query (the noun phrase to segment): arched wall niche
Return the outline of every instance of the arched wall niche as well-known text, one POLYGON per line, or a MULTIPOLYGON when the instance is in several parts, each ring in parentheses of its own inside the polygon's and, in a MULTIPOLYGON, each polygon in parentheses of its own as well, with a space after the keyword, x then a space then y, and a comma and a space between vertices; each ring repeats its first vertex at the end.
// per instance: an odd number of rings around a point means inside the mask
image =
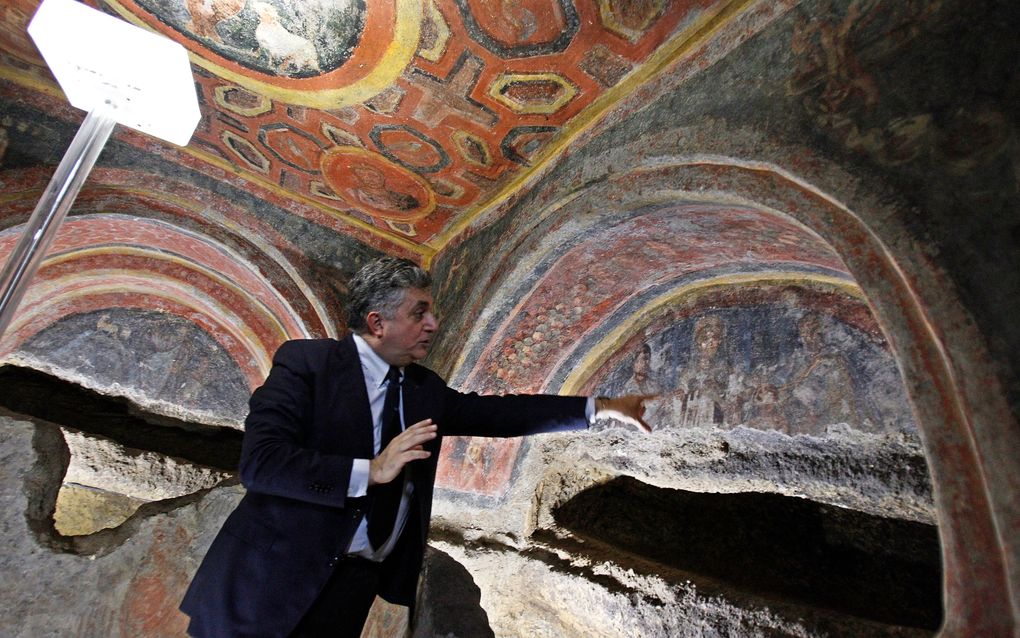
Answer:
MULTIPOLYGON (((131 338, 131 321, 114 322, 105 310, 129 309, 147 316, 142 323, 161 315, 167 317, 166 333, 174 332, 173 321, 182 320, 210 336, 233 361, 245 379, 245 393, 258 386, 266 376, 274 350, 286 339, 336 335, 343 325, 337 322, 336 283, 322 267, 303 255, 290 240, 220 190, 208 190, 190 181, 137 168, 96 168, 77 199, 71 214, 61 227, 0 348, 3 359, 51 372, 87 385, 128 396, 153 409, 183 415, 196 407, 187 402, 149 396, 152 390, 135 387, 131 378, 111 379, 102 389, 90 370, 59 363, 40 348, 41 343, 55 343, 52 332, 67 316, 98 313, 88 333, 106 335, 122 346, 152 326, 137 325, 131 338), (32 338, 48 328, 51 336, 43 342, 32 338), (19 348, 32 341, 31 353, 19 348)), ((3 171, 6 196, 0 236, 0 257, 8 254, 20 236, 21 224, 28 218, 51 174, 45 167, 3 171)), ((197 420, 239 427, 244 412, 223 407, 244 404, 247 397, 235 398, 210 412, 201 410, 191 416, 197 420)), ((193 377, 200 376, 200 366, 194 368, 193 377)))
MULTIPOLYGON (((268 285, 247 265, 202 238, 158 222, 112 215, 78 216, 67 221, 42 264, 33 284, 28 290, 4 340, 3 352, 10 357, 26 339, 66 316, 109 308, 128 307, 174 314, 200 327, 229 352, 253 388, 268 370, 271 353, 289 334, 300 335, 306 332, 301 322, 268 285)), ((2 244, 5 255, 14 245, 19 227, 5 231, 2 244)))
MULTIPOLYGON (((854 288, 836 255, 814 235, 788 217, 752 207, 674 194, 624 210, 605 209, 589 229, 568 223, 554 228, 543 240, 544 253, 516 254, 516 268, 506 276, 506 288, 493 296, 478 329, 460 355, 462 361, 473 362, 456 373, 453 381, 480 392, 579 392, 577 380, 566 377, 592 368, 586 359, 606 335, 632 324, 648 305, 662 306, 706 287, 752 285, 769 281, 826 280, 841 289, 854 288)), ((528 443, 522 440, 455 442, 446 448, 438 485, 492 499, 504 499, 516 467, 519 450, 528 443)), ((573 202, 582 206, 602 198, 596 187, 573 202)))
MULTIPOLYGON (((208 240, 229 261, 246 262, 246 268, 266 280, 275 291, 273 295, 292 307, 289 312, 300 317, 310 334, 320 336, 335 336, 337 323, 327 288, 315 279, 313 261, 302 255, 293 242, 222 191, 204 188, 189 180, 140 168, 96 167, 76 199, 70 218, 83 215, 121 215, 123 219, 140 216, 208 240)), ((0 226, 6 227, 26 221, 51 176, 51 169, 38 168, 4 170, 3 175, 7 196, 0 226)))
POLYGON ((934 481, 945 571, 946 635, 958 635, 985 627, 998 632, 1014 604, 1016 540, 1002 533, 1016 517, 1005 495, 1016 494, 1016 479, 1000 471, 1002 444, 1012 450, 1017 436, 1008 408, 990 373, 982 338, 968 329, 970 324, 962 319, 959 308, 949 308, 944 295, 948 286, 926 261, 906 250, 895 258, 893 249, 849 207, 802 177, 775 166, 720 157, 681 158, 667 157, 650 160, 650 173, 669 173, 669 182, 693 190, 723 183, 727 191, 754 196, 762 205, 788 213, 817 233, 838 253, 869 302, 895 353, 915 412, 934 481), (966 354, 946 346, 954 332, 972 346, 966 354), (981 413, 996 404, 998 414, 989 422, 981 413), (979 377, 992 386, 977 388, 966 381, 979 377), (924 284, 943 284, 923 290, 924 284))
MULTIPOLYGON (((611 192, 619 193, 636 208, 650 200, 684 196, 771 212, 779 218, 790 219, 829 246, 845 266, 845 278, 858 286, 896 360, 920 432, 933 481, 943 557, 945 619, 941 636, 970 635, 977 630, 996 634, 1016 625, 1017 543, 1008 531, 1017 517, 1015 461, 1005 458, 1005 451, 1017 449, 1017 430, 982 339, 955 299, 944 276, 919 251, 895 220, 904 214, 903 204, 880 189, 867 191, 841 169, 816 157, 806 149, 786 149, 810 170, 799 174, 774 163, 721 155, 653 155, 647 150, 652 144, 646 140, 628 147, 638 159, 630 170, 614 172, 558 202, 517 223, 525 229, 513 243, 518 248, 489 272, 487 305, 498 314, 523 307, 539 272, 520 287, 520 273, 534 268, 564 243, 563 228, 579 237, 590 230, 596 217, 613 215, 603 206, 611 192), (825 184, 845 193, 850 201, 841 201, 825 184), (966 350, 948 346, 967 342, 966 350)), ((570 383, 550 383, 545 389, 572 392, 591 387, 591 375, 618 350, 608 346, 600 356, 545 356, 544 360, 557 363, 545 372, 545 379, 570 379, 570 383)), ((704 138, 705 131, 680 129, 665 135, 675 141, 704 138)), ((453 376, 463 382, 480 366, 461 366, 453 376)), ((595 303, 593 326, 610 317, 595 303)), ((571 350, 585 338, 580 337, 560 346, 571 350)), ((462 353, 480 346, 468 339, 462 353)), ((626 279, 625 289, 632 293, 636 282, 626 279)), ((482 326, 489 315, 487 309, 478 315, 482 326)), ((489 333, 487 347, 497 344, 489 333)))

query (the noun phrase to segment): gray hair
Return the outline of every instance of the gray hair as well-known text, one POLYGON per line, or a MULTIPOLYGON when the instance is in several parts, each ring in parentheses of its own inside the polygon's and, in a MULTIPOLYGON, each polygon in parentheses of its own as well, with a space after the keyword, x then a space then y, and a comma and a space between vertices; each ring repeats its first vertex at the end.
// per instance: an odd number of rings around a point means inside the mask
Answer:
POLYGON ((369 312, 378 312, 388 319, 392 319, 403 299, 405 290, 410 289, 428 290, 433 280, 428 272, 407 258, 384 257, 372 261, 363 266, 349 282, 346 307, 344 311, 348 328, 357 333, 364 333, 368 329, 366 318, 369 312))

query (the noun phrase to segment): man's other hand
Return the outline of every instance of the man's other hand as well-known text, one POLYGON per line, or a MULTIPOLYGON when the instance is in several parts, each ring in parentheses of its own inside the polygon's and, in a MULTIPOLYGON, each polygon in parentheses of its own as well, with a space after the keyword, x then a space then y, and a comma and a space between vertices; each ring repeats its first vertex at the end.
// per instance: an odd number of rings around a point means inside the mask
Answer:
POLYGON ((437 426, 432 423, 431 419, 426 419, 411 426, 395 437, 391 441, 379 455, 370 461, 368 485, 388 483, 398 476, 405 465, 411 461, 425 459, 431 456, 431 452, 424 450, 423 445, 437 436, 437 426))
POLYGON ((611 398, 597 397, 595 404, 596 409, 595 416, 596 420, 611 418, 634 426, 646 432, 651 432, 651 426, 644 420, 645 402, 655 397, 648 396, 631 395, 611 398))

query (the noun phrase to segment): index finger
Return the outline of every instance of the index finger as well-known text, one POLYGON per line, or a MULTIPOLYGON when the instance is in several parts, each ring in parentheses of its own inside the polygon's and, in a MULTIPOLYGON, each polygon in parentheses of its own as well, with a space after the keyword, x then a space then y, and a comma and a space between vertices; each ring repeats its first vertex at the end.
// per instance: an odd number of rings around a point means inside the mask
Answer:
POLYGON ((404 431, 408 431, 413 429, 418 430, 427 427, 432 424, 432 418, 427 418, 412 425, 407 427, 404 431))
POLYGON ((427 441, 434 439, 437 435, 436 426, 429 424, 417 424, 402 432, 393 439, 390 445, 395 445, 404 449, 409 449, 415 446, 419 446, 427 441))

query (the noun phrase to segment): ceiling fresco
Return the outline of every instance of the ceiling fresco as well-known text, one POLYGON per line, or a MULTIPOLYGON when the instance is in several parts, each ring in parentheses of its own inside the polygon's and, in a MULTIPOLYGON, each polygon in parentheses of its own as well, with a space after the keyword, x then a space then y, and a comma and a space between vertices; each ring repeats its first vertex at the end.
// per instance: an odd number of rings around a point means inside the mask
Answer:
MULTIPOLYGON (((290 3, 283 0, 91 0, 87 3, 178 41, 190 51, 203 118, 185 152, 199 169, 215 167, 244 177, 317 221, 354 230, 385 251, 394 244, 427 260, 480 215, 502 204, 537 168, 598 117, 741 3, 718 0, 649 0, 576 2, 569 0, 388 0, 290 3)), ((13 0, 0 12, 0 46, 4 54, 3 74, 17 84, 53 93, 49 74, 23 29, 38 2, 13 0)))

